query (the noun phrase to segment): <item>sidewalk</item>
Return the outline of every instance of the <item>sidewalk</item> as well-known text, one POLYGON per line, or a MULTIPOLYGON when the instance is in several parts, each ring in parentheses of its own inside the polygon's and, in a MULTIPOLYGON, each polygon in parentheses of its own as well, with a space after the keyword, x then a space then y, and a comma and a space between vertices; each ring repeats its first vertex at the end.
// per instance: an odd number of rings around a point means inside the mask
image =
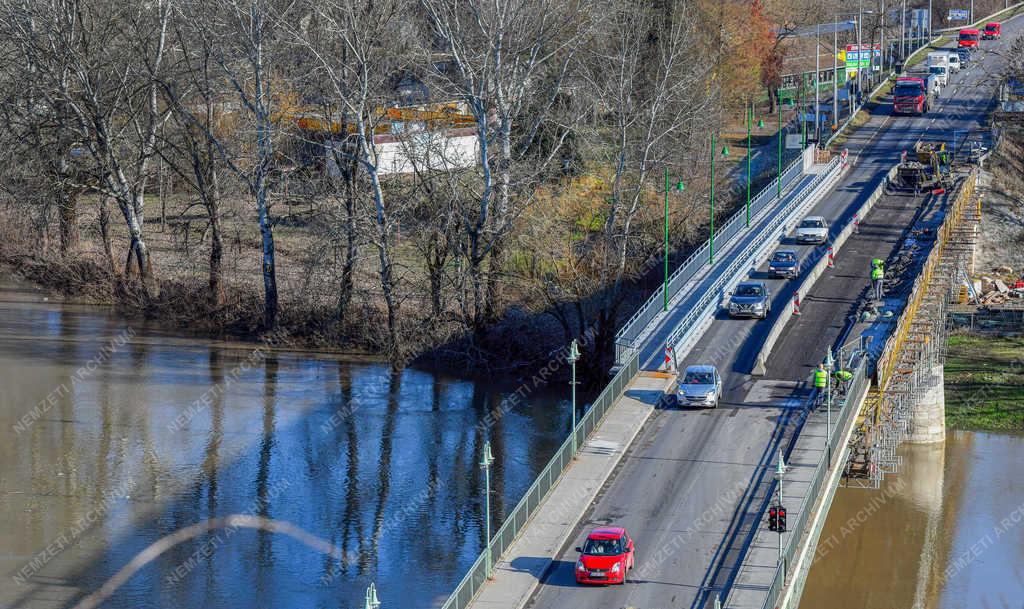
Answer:
POLYGON ((522 534, 494 566, 493 580, 486 584, 468 607, 479 609, 520 609, 527 603, 544 573, 583 517, 596 496, 674 379, 640 372, 626 390, 623 396, 609 411, 604 421, 580 450, 577 460, 568 468, 540 506, 522 534))

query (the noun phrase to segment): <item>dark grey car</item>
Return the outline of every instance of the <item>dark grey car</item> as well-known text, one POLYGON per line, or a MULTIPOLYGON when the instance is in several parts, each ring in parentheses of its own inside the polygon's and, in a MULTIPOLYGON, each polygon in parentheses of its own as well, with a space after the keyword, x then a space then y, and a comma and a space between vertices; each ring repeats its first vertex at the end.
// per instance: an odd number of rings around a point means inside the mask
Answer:
POLYGON ((799 276, 800 270, 800 261, 798 253, 793 250, 781 250, 776 251, 769 263, 768 269, 770 274, 776 277, 789 278, 795 278, 799 276))
POLYGON ((770 292, 765 283, 757 281, 747 281, 739 283, 731 294, 728 309, 731 317, 751 317, 765 319, 770 314, 771 300, 770 292))

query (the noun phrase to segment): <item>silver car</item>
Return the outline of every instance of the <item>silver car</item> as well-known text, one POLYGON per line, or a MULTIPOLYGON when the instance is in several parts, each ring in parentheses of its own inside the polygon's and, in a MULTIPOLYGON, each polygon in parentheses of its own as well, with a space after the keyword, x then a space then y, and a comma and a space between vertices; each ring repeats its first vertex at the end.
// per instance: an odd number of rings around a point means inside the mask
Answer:
POLYGON ((771 294, 765 283, 757 281, 746 281, 738 284, 734 291, 730 293, 730 299, 728 305, 728 310, 730 317, 738 318, 743 317, 750 317, 764 319, 770 315, 771 309, 771 294))
POLYGON ((676 390, 676 401, 679 406, 687 406, 716 408, 720 401, 722 390, 722 381, 717 369, 711 365, 694 365, 686 368, 685 372, 679 377, 676 390))

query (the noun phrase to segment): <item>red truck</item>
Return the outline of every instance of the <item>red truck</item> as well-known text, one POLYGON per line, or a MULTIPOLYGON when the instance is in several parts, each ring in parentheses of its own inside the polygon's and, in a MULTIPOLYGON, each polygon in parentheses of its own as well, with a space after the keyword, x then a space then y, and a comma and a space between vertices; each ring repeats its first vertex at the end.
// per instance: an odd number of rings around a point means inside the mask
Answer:
POLYGON ((978 29, 972 29, 962 29, 959 31, 958 44, 959 47, 965 47, 973 49, 979 48, 981 33, 978 29))
POLYGON ((923 78, 911 77, 899 77, 896 81, 893 93, 893 114, 910 114, 923 115, 927 113, 930 105, 930 98, 926 83, 923 78))
POLYGON ((997 39, 1001 38, 1001 23, 997 22, 991 22, 986 24, 982 34, 983 39, 997 39))

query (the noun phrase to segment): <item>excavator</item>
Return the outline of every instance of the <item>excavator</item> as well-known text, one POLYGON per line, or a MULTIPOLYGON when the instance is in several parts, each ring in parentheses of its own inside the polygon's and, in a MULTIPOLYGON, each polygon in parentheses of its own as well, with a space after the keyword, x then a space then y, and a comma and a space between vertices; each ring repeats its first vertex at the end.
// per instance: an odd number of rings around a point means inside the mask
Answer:
POLYGON ((902 156, 897 175, 902 185, 906 187, 913 187, 915 191, 938 190, 946 188, 950 179, 950 168, 949 157, 945 143, 928 142, 918 141, 914 147, 914 153, 912 157, 905 151, 902 156))

